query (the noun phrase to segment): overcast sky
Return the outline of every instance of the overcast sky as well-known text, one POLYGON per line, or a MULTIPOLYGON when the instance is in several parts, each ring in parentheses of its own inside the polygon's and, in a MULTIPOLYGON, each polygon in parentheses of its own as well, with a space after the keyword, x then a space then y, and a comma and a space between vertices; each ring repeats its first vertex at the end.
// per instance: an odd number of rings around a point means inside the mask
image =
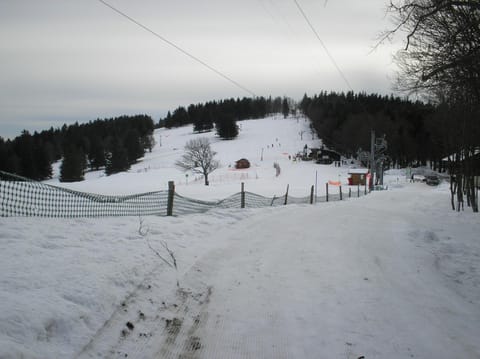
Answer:
MULTIPOLYGON (((125 114, 147 113, 156 120, 177 107, 212 100, 251 95, 115 12, 97 0, 0 0, 0 136, 5 138, 17 136, 24 129, 34 131, 77 121, 82 122, 125 114)), ((258 96, 288 96, 298 100, 306 93, 312 95, 323 90, 348 91, 348 86, 336 69, 298 9, 294 0, 187 0, 166 1, 156 0, 105 0, 110 4, 230 78, 258 96)), ((401 44, 386 44, 370 54, 377 34, 390 25, 385 17, 386 0, 297 0, 354 90, 390 94, 394 75, 392 56, 401 44)))

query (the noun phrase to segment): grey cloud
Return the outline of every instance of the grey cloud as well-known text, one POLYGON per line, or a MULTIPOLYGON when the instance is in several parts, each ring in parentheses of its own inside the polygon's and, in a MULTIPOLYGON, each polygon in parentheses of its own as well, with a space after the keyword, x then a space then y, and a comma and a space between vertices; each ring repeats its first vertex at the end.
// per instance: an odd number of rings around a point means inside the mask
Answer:
MULTIPOLYGON (((0 2, 0 60, 0 134, 10 131, 18 124, 18 128, 45 126, 51 118, 52 123, 87 120, 129 112, 146 112, 157 118, 180 105, 222 98, 250 95, 96 1, 45 0, 41 1, 7 0, 0 2)), ((292 1, 287 0, 205 1, 177 1, 173 2, 110 0, 112 4, 259 95, 287 95, 298 99, 306 92, 311 93, 323 90, 348 90, 292 1)), ((383 16, 384 0, 330 0, 324 8, 324 1, 302 0, 302 5, 318 32, 356 91, 368 90, 389 93, 388 75, 394 68, 389 64, 394 45, 381 48, 372 56, 366 55, 373 45, 375 35, 388 25, 383 16)))

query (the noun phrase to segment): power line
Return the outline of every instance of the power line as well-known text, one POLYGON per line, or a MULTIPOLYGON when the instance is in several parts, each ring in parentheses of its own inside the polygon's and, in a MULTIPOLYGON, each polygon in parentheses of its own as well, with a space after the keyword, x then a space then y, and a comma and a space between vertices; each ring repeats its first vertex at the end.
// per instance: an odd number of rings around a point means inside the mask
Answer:
POLYGON ((300 12, 307 23, 319 41, 325 52, 331 61, 346 84, 348 88, 352 91, 353 91, 353 89, 346 77, 335 60, 315 29, 311 23, 300 5, 297 1, 298 0, 294 0, 295 3, 300 12))
POLYGON ((153 35, 182 53, 210 70, 233 84, 244 91, 250 93, 253 97, 257 97, 255 93, 231 78, 200 59, 182 48, 176 44, 154 31, 115 7, 103 0, 97 0, 101 3, 115 12, 124 17, 135 24, 153 35))

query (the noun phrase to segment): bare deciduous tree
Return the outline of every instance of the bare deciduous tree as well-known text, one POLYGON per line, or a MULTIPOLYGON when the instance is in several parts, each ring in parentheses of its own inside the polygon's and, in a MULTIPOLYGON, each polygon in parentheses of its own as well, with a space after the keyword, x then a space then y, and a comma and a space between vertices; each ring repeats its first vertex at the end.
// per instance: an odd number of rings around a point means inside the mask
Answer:
POLYGON ((439 136, 449 156, 449 163, 451 179, 455 184, 452 188, 452 206, 454 195, 457 195, 457 211, 462 207, 464 192, 467 197, 467 204, 471 206, 474 212, 478 212, 478 199, 475 188, 474 180, 478 170, 478 156, 480 125, 478 118, 480 110, 480 0, 390 0, 389 10, 394 21, 394 27, 383 34, 380 40, 385 40, 400 32, 404 32, 406 37, 406 47, 396 56, 400 69, 398 83, 398 88, 410 92, 415 92, 425 95, 441 104, 436 115, 439 119, 442 115, 440 111, 447 115, 444 121, 450 129, 439 136))
POLYGON ((383 33, 381 40, 387 39, 399 32, 405 33, 405 48, 397 56, 397 62, 401 67, 399 85, 400 89, 438 95, 439 91, 444 96, 446 91, 448 96, 474 96, 478 102, 480 98, 480 0, 391 0, 388 9, 395 24, 393 28, 383 33))
POLYGON ((216 152, 211 149, 210 142, 207 138, 197 138, 188 141, 184 148, 185 152, 180 160, 175 163, 176 166, 186 171, 191 170, 192 172, 202 174, 204 177, 205 185, 209 185, 208 175, 220 166, 219 161, 214 159, 216 152))

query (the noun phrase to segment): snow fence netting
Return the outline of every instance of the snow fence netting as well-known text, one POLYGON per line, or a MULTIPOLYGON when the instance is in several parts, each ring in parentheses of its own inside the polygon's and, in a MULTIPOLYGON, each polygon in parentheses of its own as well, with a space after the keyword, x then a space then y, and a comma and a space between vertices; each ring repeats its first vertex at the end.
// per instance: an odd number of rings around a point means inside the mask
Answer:
POLYGON ((123 196, 110 196, 87 193, 54 186, 39 182, 30 180, 0 171, 0 217, 25 216, 54 217, 64 218, 87 217, 135 216, 152 215, 166 215, 167 199, 168 191, 162 191, 123 196))
MULTIPOLYGON (((0 171, 0 217, 29 216, 66 218, 95 217, 138 216, 154 215, 167 216, 168 190, 121 196, 103 195, 76 191, 39 182, 12 174, 0 171)), ((197 213, 203 213, 214 208, 250 208, 273 207, 288 204, 309 204, 312 200, 311 196, 297 197, 283 195, 268 197, 249 192, 239 193, 218 201, 206 201, 189 198, 174 192, 172 211, 172 215, 179 215, 197 213)), ((365 194, 362 192, 352 191, 348 193, 343 193, 342 197, 338 194, 331 194, 327 196, 318 196, 313 198, 314 203, 330 201, 336 201, 350 197, 358 197, 365 194)))

